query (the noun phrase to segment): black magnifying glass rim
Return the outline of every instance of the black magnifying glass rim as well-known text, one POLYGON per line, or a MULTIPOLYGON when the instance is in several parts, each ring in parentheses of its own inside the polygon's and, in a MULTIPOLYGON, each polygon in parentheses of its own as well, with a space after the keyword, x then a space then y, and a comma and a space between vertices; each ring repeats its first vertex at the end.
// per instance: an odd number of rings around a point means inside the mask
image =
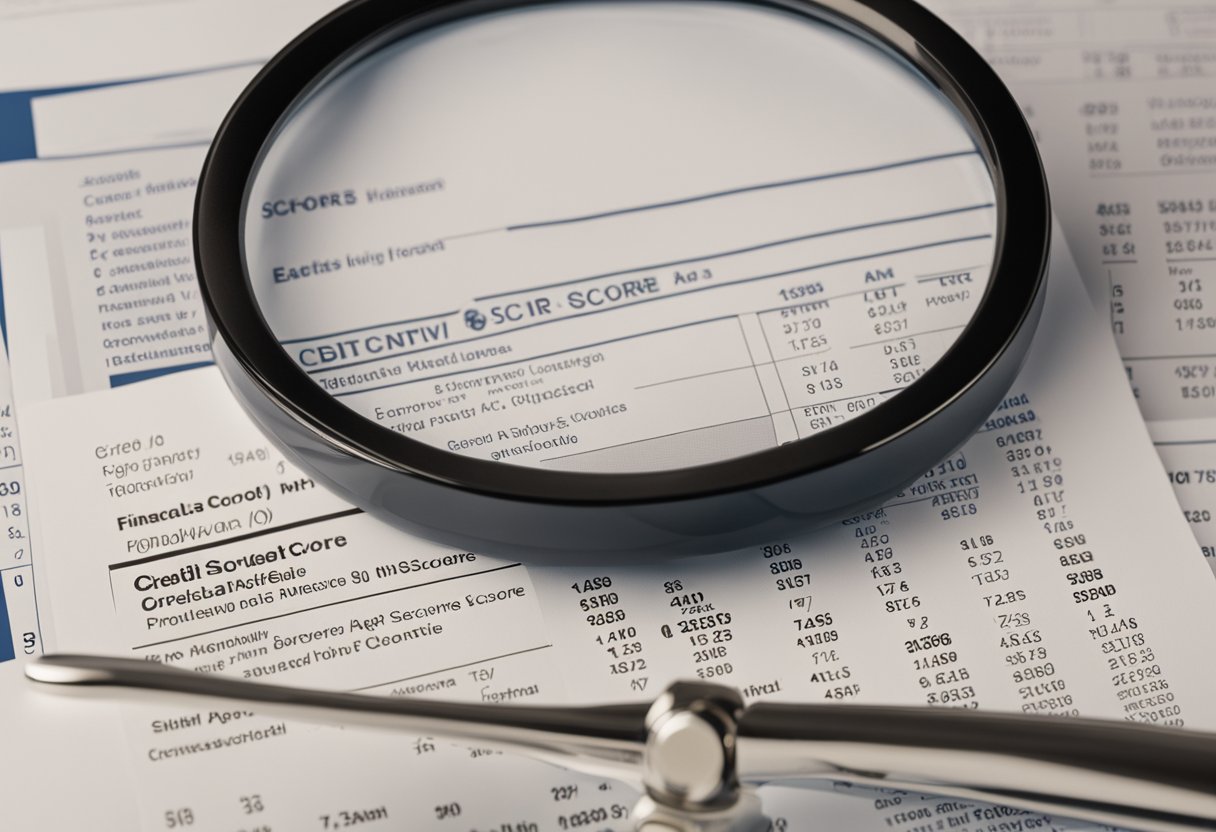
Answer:
POLYGON ((307 94, 356 60, 405 36, 477 15, 529 7, 570 4, 570 0, 353 0, 317 22, 272 58, 238 98, 216 134, 204 164, 196 196, 193 243, 200 287, 214 336, 223 339, 237 364, 259 391, 328 446, 369 463, 446 486, 507 499, 567 505, 608 505, 660 503, 749 490, 847 463, 941 415, 955 399, 974 386, 1012 345, 1045 282, 1050 235, 1050 207, 1046 181, 1033 137, 1015 101, 988 64, 945 23, 911 0, 726 0, 730 4, 779 10, 838 27, 905 62, 955 106, 988 166, 995 193, 994 257, 988 284, 972 319, 946 354, 908 387, 866 412, 812 436, 752 454, 691 467, 653 472, 597 473, 546 470, 464 456, 418 441, 367 419, 329 395, 293 361, 274 336, 261 313, 245 267, 243 243, 248 191, 267 148, 307 94))

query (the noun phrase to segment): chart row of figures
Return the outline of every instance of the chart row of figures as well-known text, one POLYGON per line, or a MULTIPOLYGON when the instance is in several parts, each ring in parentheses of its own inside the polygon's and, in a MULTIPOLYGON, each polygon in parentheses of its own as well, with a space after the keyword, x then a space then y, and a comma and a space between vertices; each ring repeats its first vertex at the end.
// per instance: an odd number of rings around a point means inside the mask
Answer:
MULTIPOLYGON (((614 310, 600 317, 558 316, 503 331, 375 358, 310 369, 315 380, 346 404, 390 428, 451 451, 519 464, 586 470, 633 470, 640 466, 679 467, 747 453, 806 436, 856 417, 920 378, 947 352, 970 322, 987 286, 987 266, 916 272, 912 261, 882 268, 843 268, 838 278, 854 288, 832 293, 825 280, 784 282, 780 291, 799 300, 770 306, 769 288, 724 284, 725 294, 673 298, 669 307, 614 310)), ((389 333, 363 335, 345 350, 351 355, 373 343, 379 351, 389 333)), ((297 349, 297 358, 312 359, 322 348, 313 341, 297 349)))
POLYGON ((27 659, 42 653, 42 624, 35 592, 36 582, 33 545, 29 533, 24 478, 20 456, 18 452, 11 405, 4 405, 0 410, 0 663, 17 659, 27 659))
POLYGON ((1172 691, 1171 669, 1150 634, 1141 598, 1109 560, 1100 536, 1079 518, 1071 499, 1067 464, 1027 395, 1012 395, 965 450, 940 463, 886 505, 804 539, 775 541, 736 554, 702 561, 692 573, 678 563, 640 570, 538 572, 539 589, 567 625, 562 630, 586 649, 570 653, 578 662, 576 693, 643 697, 667 674, 714 680, 738 687, 748 699, 887 701, 1071 716, 1104 713, 1113 718, 1172 725, 1184 725, 1186 706, 1172 691), (928 528, 945 528, 952 545, 921 549, 928 528), (1018 509, 995 515, 985 508, 995 500, 1018 509))

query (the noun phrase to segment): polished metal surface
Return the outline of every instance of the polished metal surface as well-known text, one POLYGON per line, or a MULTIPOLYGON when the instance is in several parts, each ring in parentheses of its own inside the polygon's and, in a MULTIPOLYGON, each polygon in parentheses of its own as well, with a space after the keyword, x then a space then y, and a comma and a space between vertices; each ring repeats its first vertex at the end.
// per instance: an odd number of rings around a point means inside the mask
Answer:
POLYGON ((1216 735, 1126 722, 947 709, 850 705, 794 705, 757 704, 740 717, 738 759, 740 781, 747 783, 778 782, 793 784, 815 779, 924 792, 1005 805, 1088 821, 1144 830, 1216 829, 1216 735))
POLYGON ((653 704, 551 708, 480 705, 321 692, 215 678, 141 661, 91 656, 48 656, 28 664, 26 671, 31 680, 71 688, 120 688, 239 699, 267 714, 439 736, 515 751, 579 771, 619 779, 647 789, 632 816, 636 827, 654 832, 760 832, 768 827, 749 788, 763 784, 802 785, 831 782, 920 791, 1152 832, 1216 828, 1216 735, 1122 722, 908 707, 759 704, 746 709, 736 691, 702 683, 675 683, 653 704))
POLYGON ((119 688, 160 698, 165 692, 246 702, 261 714, 312 722, 443 737, 519 753, 597 777, 609 777, 641 788, 642 762, 646 739, 646 704, 576 708, 483 705, 320 691, 253 683, 190 672, 146 661, 108 657, 60 655, 43 657, 26 665, 26 675, 34 681, 86 690, 119 688))
POLYGON ((645 758, 648 783, 652 788, 690 802, 702 802, 715 796, 719 792, 723 770, 726 766, 726 756, 719 733, 709 722, 689 711, 667 713, 649 738, 645 758))
POLYGON ((740 789, 736 774, 735 752, 738 716, 743 712, 744 704, 738 692, 719 685, 691 682, 678 682, 671 685, 651 706, 646 717, 647 741, 644 757, 643 781, 650 796, 663 805, 679 809, 710 810, 733 806, 739 798, 740 789))

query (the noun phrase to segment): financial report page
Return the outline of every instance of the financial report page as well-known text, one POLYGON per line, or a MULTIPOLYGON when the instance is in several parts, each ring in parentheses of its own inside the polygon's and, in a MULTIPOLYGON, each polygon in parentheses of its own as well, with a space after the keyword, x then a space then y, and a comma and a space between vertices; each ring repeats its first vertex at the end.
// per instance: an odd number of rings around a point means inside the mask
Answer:
MULTIPOLYGON (((40 541, 59 556, 46 563, 58 649, 131 655, 240 678, 398 696, 442 696, 481 702, 592 702, 647 699, 674 677, 714 679, 738 686, 750 700, 897 702, 1103 716, 1201 727, 1210 723, 1203 643, 1187 635, 1204 627, 1212 579, 1168 490, 1097 315, 1091 312, 1061 247, 1042 341, 1019 384, 977 437, 881 509, 803 539, 775 540, 746 551, 642 567, 540 567, 413 540, 342 503, 285 462, 245 420, 212 367, 31 405, 24 435, 40 541), (1076 411, 1077 400, 1094 402, 1108 415, 1099 426, 1076 411), (1101 486, 1120 477, 1145 483, 1136 489, 1101 486)), ((173 706, 122 706, 123 748, 148 829, 174 822, 239 828, 248 804, 269 828, 323 827, 345 816, 418 828, 618 828, 633 796, 612 785, 433 741, 323 729, 260 718, 236 708, 173 706), (285 765, 312 756, 317 765, 285 765)), ((776 797, 788 828, 808 828, 811 812, 853 827, 911 828, 926 816, 977 829, 997 821, 1050 825, 1056 821, 904 795, 851 796, 781 794, 776 797)))
MULTIPOLYGON (((1216 9, 1211 3, 1072 2, 1025 2, 934 0, 927 2, 985 55, 1014 93, 1036 133, 1048 172, 1055 207, 1093 300, 1104 310, 1144 417, 1157 423, 1216 416, 1212 279, 1216 166, 1212 87, 1216 9)), ((1193 506, 1186 516, 1212 559, 1211 496, 1196 507, 1196 478, 1170 474, 1182 502, 1193 506)), ((1157 445, 1168 468, 1177 468, 1181 446, 1157 445)), ((1191 421, 1185 435, 1195 438, 1200 423, 1191 421)), ((1193 455, 1203 448, 1188 439, 1193 455)))
MULTIPOLYGON (((4 811, 30 829, 49 817, 84 828, 267 830, 348 828, 510 831, 622 828, 635 795, 620 785, 445 741, 273 720, 227 704, 59 703, 17 687, 22 648, 117 654, 256 681, 397 696, 529 704, 652 700, 673 678, 720 680, 753 701, 902 703, 1100 717, 1214 730, 1216 719, 1205 638, 1216 584, 1196 542, 1213 480, 1193 452, 1214 435, 1183 396, 1133 377, 1140 391, 1166 390, 1150 441, 1110 336, 1110 316, 1093 312, 1064 237, 1075 243, 1066 196, 1041 329, 1022 376, 975 437, 882 507, 818 532, 714 556, 645 565, 540 566, 412 539, 337 499, 284 459, 239 410, 211 362, 189 249, 191 200, 207 140, 228 102, 292 27, 213 59, 120 52, 97 87, 40 67, 55 95, 27 95, 28 146, 0 168, 0 187, 23 198, 0 206, 0 261, 16 408, 7 412, 5 573, 13 661, 1 662, 5 733, 29 748, 28 765, 6 758, 0 772, 22 792, 4 811), (55 793, 43 779, 65 746, 73 749, 55 787, 87 788, 93 806, 47 808, 55 793), (83 130, 101 111, 126 114, 105 129, 83 130)), ((987 278, 989 204, 936 186, 942 170, 967 173, 977 160, 966 148, 931 143, 902 158, 856 158, 733 182, 667 182, 652 192, 487 218, 488 235, 448 240, 456 225, 401 239, 378 208, 432 205, 472 186, 455 165, 352 189, 373 245, 267 262, 266 290, 325 293, 336 273, 372 278, 394 258, 460 265, 541 241, 553 278, 463 295, 428 321, 372 318, 283 334, 323 388, 356 395, 370 417, 492 459, 629 467, 652 439, 703 431, 743 449, 808 435, 896 391, 939 353, 987 278), (587 242, 612 235, 611 226, 657 231, 640 258, 624 264, 587 242), (615 205, 635 208, 752 185, 781 185, 659 210, 588 220, 615 205), (620 304, 639 338, 613 342, 601 304, 620 304), (677 337, 652 323, 649 311, 676 302, 687 313, 677 337), (803 220, 793 229, 746 221, 775 205, 803 220), (695 422, 667 425, 671 403, 701 396, 695 422), (727 228, 734 238, 681 240, 685 225, 727 228), (899 205, 897 195, 920 191, 927 199, 899 205), (731 361, 706 367, 724 343, 731 361), (536 339, 558 339, 558 357, 536 339)), ((1075 826, 1055 818, 904 793, 841 794, 766 789, 766 807, 781 829, 1061 829, 1075 826)), ((155 3, 120 16, 170 14, 155 3)), ((1079 257, 1092 295, 1092 256, 1079 257)))

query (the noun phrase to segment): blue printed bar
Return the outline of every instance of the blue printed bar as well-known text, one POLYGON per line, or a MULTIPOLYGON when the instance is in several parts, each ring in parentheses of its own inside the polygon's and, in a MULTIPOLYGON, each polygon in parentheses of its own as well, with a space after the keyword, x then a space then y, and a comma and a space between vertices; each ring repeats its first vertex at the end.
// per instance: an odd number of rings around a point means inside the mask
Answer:
POLYGON ((212 365, 212 361, 205 361, 172 366, 112 375, 110 377, 110 387, 114 388, 147 380, 156 377, 212 365))
POLYGON ((5 598, 3 581, 0 579, 0 663, 14 659, 15 655, 7 605, 5 598))

